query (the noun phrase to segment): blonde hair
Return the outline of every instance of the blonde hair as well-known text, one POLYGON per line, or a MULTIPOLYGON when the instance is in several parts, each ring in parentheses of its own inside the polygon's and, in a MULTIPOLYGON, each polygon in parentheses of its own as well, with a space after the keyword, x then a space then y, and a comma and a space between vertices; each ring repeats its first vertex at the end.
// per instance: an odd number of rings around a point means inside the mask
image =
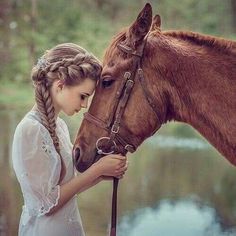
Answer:
POLYGON ((49 50, 39 59, 37 64, 33 67, 31 75, 35 88, 35 99, 42 123, 46 127, 49 132, 56 150, 60 157, 62 165, 62 169, 59 182, 64 178, 65 172, 65 166, 61 156, 60 151, 59 139, 56 133, 56 129, 55 112, 50 91, 51 86, 55 80, 62 80, 65 86, 72 86, 80 84, 85 78, 89 78, 95 80, 95 81, 99 79, 101 71, 101 66, 99 60, 93 55, 89 53, 81 47, 75 44, 69 43, 60 44, 49 50))

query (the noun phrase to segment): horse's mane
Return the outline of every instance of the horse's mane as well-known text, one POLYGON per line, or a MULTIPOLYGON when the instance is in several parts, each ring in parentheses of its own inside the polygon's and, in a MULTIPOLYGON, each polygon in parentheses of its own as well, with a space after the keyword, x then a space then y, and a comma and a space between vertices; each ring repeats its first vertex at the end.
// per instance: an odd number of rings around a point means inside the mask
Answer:
MULTIPOLYGON (((200 46, 204 46, 215 49, 218 51, 226 53, 236 54, 236 41, 225 39, 218 37, 208 35, 189 31, 178 31, 174 30, 172 31, 159 31, 155 34, 157 38, 159 34, 163 34, 163 35, 179 39, 181 39, 200 46)), ((127 29, 128 28, 124 28, 123 30, 113 37, 109 47, 108 47, 104 57, 105 60, 110 57, 110 52, 113 52, 118 42, 125 40, 127 29)))
POLYGON ((105 53, 103 60, 104 61, 110 57, 110 52, 113 52, 116 47, 117 43, 121 42, 121 41, 125 40, 125 39, 127 28, 124 28, 123 30, 113 37, 110 43, 110 44, 106 50, 105 53))
POLYGON ((189 31, 163 31, 162 34, 166 36, 174 37, 175 38, 182 39, 191 43, 198 44, 196 45, 204 46, 208 47, 213 48, 219 51, 229 53, 235 53, 236 55, 236 41, 230 40, 208 35, 198 33, 189 31))

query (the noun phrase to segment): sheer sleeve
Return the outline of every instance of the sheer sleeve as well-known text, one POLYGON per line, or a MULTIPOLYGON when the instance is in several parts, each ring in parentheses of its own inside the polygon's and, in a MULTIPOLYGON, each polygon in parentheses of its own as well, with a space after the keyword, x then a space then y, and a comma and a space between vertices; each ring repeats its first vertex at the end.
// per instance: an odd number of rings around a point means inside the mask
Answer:
POLYGON ((60 195, 60 187, 58 183, 60 176, 61 163, 60 158, 55 149, 49 133, 45 127, 36 120, 29 119, 25 119, 24 122, 20 123, 16 129, 13 141, 12 152, 13 166, 22 190, 26 206, 31 215, 41 216, 49 212, 51 208, 57 205, 60 195))

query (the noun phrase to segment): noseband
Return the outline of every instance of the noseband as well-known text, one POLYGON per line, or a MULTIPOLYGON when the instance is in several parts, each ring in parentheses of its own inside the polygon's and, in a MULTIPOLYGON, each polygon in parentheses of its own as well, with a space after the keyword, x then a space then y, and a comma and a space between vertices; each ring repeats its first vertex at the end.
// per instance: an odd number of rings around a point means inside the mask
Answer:
MULTIPOLYGON (((119 132, 121 126, 121 120, 123 115, 130 95, 133 87, 137 79, 140 83, 145 96, 148 103, 156 115, 160 125, 161 123, 160 117, 160 112, 157 108, 154 97, 149 91, 146 85, 145 81, 141 67, 141 63, 143 56, 145 46, 147 39, 147 35, 137 50, 133 50, 133 49, 121 43, 116 46, 122 51, 133 56, 134 56, 134 72, 126 71, 124 74, 122 83, 120 88, 116 93, 116 100, 113 112, 108 122, 106 122, 94 116, 88 112, 84 114, 84 118, 90 122, 101 128, 106 130, 110 134, 109 136, 101 137, 96 141, 96 145, 97 153, 101 155, 106 155, 111 154, 115 152, 125 154, 128 152, 133 152, 138 148, 139 143, 135 143, 135 137, 131 134, 129 134, 129 140, 133 141, 126 142, 127 138, 122 138, 119 132), (99 144, 105 141, 109 145, 110 151, 103 150, 102 146, 99 144), (123 150, 118 150, 117 142, 119 142, 123 150)), ((116 236, 117 210, 117 197, 118 179, 114 178, 113 184, 112 207, 111 228, 110 232, 110 236, 116 236)))

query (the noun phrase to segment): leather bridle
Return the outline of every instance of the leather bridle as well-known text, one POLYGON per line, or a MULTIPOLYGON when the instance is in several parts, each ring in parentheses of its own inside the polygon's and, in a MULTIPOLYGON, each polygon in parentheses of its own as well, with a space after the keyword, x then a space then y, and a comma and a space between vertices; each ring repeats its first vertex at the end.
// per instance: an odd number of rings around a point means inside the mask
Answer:
MULTIPOLYGON (((136 138, 130 138, 130 136, 135 137, 131 134, 129 135, 129 141, 127 141, 127 137, 123 138, 120 134, 121 121, 130 95, 134 86, 135 82, 139 81, 147 101, 150 106, 156 115, 159 124, 161 124, 160 119, 160 111, 159 111, 153 96, 149 91, 146 85, 145 80, 141 66, 141 62, 143 57, 144 50, 147 39, 147 35, 136 51, 126 45, 121 43, 116 46, 122 51, 130 55, 134 56, 134 69, 132 72, 127 70, 124 74, 123 79, 121 86, 116 93, 116 99, 113 112, 110 117, 108 123, 94 116, 88 112, 84 114, 84 119, 85 119, 99 127, 106 130, 109 134, 109 136, 99 138, 96 143, 97 154, 101 155, 105 155, 115 153, 120 153, 125 154, 128 152, 133 152, 138 148, 139 143, 135 143, 136 138), (99 145, 102 141, 106 141, 110 151, 104 150, 99 145), (123 151, 118 149, 117 142, 119 142, 120 146, 123 147, 123 151)), ((117 191, 119 179, 114 178, 113 183, 112 210, 111 227, 110 236, 116 236, 117 210, 117 191)))

